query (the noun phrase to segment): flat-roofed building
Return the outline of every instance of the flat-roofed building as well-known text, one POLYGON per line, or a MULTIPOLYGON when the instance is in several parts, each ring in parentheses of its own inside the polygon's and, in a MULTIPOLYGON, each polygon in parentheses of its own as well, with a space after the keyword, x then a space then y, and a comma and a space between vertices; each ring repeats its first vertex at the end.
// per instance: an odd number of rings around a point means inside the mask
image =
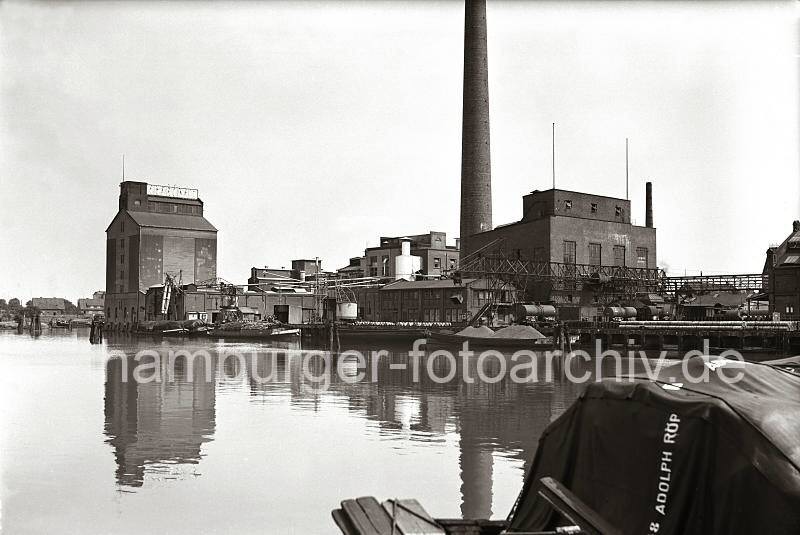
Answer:
MULTIPOLYGON (((378 246, 365 248, 364 254, 360 259, 360 276, 367 277, 395 278, 396 263, 395 259, 402 254, 402 241, 410 241, 410 254, 420 258, 420 267, 419 274, 426 277, 439 277, 454 269, 459 259, 459 243, 457 239, 454 245, 448 245, 446 232, 431 231, 425 234, 394 237, 381 237, 378 246)), ((336 271, 350 278, 357 278, 357 273, 355 269, 355 257, 348 266, 336 271)))
MULTIPOLYGON (((523 197, 522 218, 518 221, 497 227, 490 231, 461 237, 462 249, 475 252, 482 248, 491 249, 492 244, 502 243, 503 252, 510 257, 540 263, 558 264, 560 268, 581 265, 586 272, 603 266, 639 269, 656 269, 656 230, 652 225, 652 188, 648 182, 646 204, 646 226, 632 225, 630 200, 558 189, 535 191, 523 197)), ((529 297, 537 301, 580 305, 597 303, 599 295, 572 286, 553 282, 538 281, 528 286, 529 297)))

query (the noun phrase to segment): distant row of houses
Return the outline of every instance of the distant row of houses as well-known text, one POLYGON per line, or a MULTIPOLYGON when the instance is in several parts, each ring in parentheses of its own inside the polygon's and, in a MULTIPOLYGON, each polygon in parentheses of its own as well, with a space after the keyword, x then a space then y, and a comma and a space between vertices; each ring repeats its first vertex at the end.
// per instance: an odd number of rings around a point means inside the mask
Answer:
MULTIPOLYGON (((65 298, 51 297, 36 297, 31 299, 31 305, 39 310, 42 316, 63 316, 68 314, 67 307, 67 301, 65 298)), ((105 295, 105 291, 96 291, 91 298, 82 298, 78 299, 77 308, 77 313, 82 316, 91 317, 96 314, 103 314, 104 309, 105 295)))

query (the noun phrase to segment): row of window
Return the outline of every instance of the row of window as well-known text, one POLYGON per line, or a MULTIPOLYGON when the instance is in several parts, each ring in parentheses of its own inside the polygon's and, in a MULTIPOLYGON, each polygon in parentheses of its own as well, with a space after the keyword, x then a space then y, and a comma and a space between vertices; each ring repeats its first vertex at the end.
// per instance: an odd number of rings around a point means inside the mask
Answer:
MULTIPOLYGON (((620 218, 624 217, 624 207, 617 205, 615 208, 615 217, 620 218)), ((572 200, 564 200, 564 211, 571 211, 573 205, 572 200)), ((598 203, 591 202, 590 205, 590 213, 598 213, 598 203)))
MULTIPOLYGON (((370 261, 369 276, 381 276, 387 276, 390 274, 389 269, 389 261, 390 257, 387 254, 380 257, 381 261, 380 268, 378 264, 379 256, 370 256, 370 261)), ((439 257, 434 257, 432 269, 442 269, 442 259, 439 257)), ((449 267, 451 270, 455 269, 456 260, 451 258, 449 261, 449 267)))
MULTIPOLYGON (((598 243, 588 243, 589 260, 588 264, 598 266, 602 265, 602 244, 598 243)), ((575 241, 564 240, 563 244, 564 248, 563 262, 566 264, 576 264, 576 251, 577 245, 575 241)), ((613 266, 626 266, 626 247, 621 245, 615 245, 613 248, 613 266)), ((649 268, 648 248, 644 247, 636 247, 636 253, 637 263, 636 267, 641 268, 649 268)), ((536 249, 533 256, 536 257, 536 249)))
POLYGON ((148 211, 152 212, 167 213, 173 213, 191 215, 200 215, 200 207, 196 205, 192 205, 172 203, 149 201, 148 204, 148 211))

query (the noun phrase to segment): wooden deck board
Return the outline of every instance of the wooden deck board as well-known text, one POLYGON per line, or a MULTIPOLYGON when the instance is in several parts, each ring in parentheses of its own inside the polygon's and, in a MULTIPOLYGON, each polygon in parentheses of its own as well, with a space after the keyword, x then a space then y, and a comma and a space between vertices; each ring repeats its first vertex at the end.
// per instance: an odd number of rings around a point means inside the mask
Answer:
POLYGON ((394 511, 396 524, 399 530, 402 535, 445 535, 445 532, 415 499, 408 500, 397 500, 396 504, 391 500, 384 501, 382 505, 387 514, 391 517, 394 511))
POLYGON ((391 534, 392 526, 392 521, 390 517, 377 500, 373 496, 361 497, 356 499, 357 504, 363 509, 370 521, 380 534, 391 534))
POLYGON ((350 520, 356 529, 359 535, 383 535, 373 524, 368 517, 366 513, 358 503, 353 499, 341 501, 342 509, 348 516, 350 520))

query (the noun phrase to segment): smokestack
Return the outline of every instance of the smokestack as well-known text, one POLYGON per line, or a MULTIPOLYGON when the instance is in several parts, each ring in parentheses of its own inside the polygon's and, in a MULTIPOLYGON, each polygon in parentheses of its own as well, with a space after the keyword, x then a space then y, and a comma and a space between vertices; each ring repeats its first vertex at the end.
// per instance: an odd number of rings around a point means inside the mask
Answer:
POLYGON ((480 232, 492 229, 490 144, 486 11, 486 0, 465 0, 464 62, 463 85, 461 194, 460 235, 463 244, 464 237, 480 232))
POLYGON ((646 182, 646 224, 645 222, 646 227, 653 228, 653 217, 652 194, 652 182, 646 182))

